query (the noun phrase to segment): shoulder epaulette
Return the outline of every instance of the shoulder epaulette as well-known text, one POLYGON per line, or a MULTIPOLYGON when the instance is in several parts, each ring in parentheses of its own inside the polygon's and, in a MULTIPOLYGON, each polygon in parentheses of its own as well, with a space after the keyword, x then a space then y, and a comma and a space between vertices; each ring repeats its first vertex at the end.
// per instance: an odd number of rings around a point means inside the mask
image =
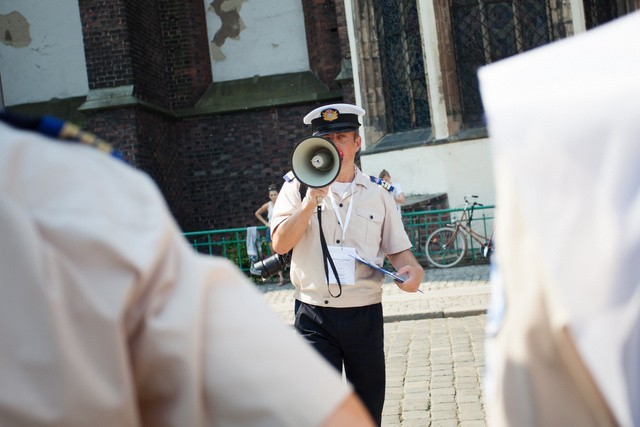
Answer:
POLYGON ((24 116, 4 111, 0 111, 0 121, 19 129, 36 132, 49 137, 71 142, 76 142, 92 146, 112 156, 124 161, 123 155, 105 141, 90 133, 82 130, 76 125, 51 116, 33 117, 24 116))
POLYGON ((289 171, 288 173, 283 176, 283 179, 287 182, 292 182, 294 178, 295 180, 295 176, 293 172, 294 171, 289 171))
POLYGON ((386 181, 382 180, 382 179, 372 175, 370 175, 370 180, 390 192, 392 192, 396 189, 393 186, 386 181))
MULTIPOLYGON (((302 182, 298 181, 299 182, 299 186, 298 188, 301 200, 304 199, 307 189, 307 185, 303 184, 302 182)), ((295 178, 293 171, 289 172, 283 176, 283 178, 286 182, 291 183, 295 178)))

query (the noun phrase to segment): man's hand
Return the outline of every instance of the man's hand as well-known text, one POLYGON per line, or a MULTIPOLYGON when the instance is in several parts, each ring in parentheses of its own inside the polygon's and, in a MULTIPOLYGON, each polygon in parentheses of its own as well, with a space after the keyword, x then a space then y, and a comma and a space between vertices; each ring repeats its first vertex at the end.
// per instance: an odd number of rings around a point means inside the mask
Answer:
POLYGON ((397 271, 397 276, 409 275, 402 283, 395 281, 398 287, 407 292, 417 292, 419 288, 425 273, 424 270, 417 261, 410 249, 409 249, 402 252, 386 255, 397 271))
POLYGON ((299 209, 298 209, 284 221, 271 230, 273 249, 278 253, 283 254, 288 252, 298 243, 307 227, 312 216, 317 210, 318 205, 322 203, 322 199, 327 196, 329 190, 329 186, 321 188, 308 188, 305 196, 299 209))
POLYGON ((328 186, 321 188, 308 188, 306 197, 303 201, 303 207, 307 203, 311 203, 315 206, 321 204, 323 200, 327 195, 330 187, 328 186))

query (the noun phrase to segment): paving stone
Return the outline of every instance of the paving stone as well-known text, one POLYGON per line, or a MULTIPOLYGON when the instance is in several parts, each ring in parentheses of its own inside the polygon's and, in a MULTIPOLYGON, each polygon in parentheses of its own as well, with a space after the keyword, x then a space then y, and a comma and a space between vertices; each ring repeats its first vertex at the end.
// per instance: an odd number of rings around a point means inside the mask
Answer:
POLYGON ((457 410, 440 410, 436 411, 432 410, 431 412, 430 410, 432 421, 433 421, 456 420, 458 420, 458 414, 457 410))
POLYGON ((432 401, 430 408, 431 411, 457 411, 458 407, 456 403, 452 402, 434 402, 432 401))
MULTIPOLYGON (((488 305, 489 287, 489 267, 485 265, 455 267, 450 269, 428 269, 421 287, 425 294, 405 293, 391 283, 383 285, 383 301, 386 367, 387 371, 386 397, 382 420, 382 427, 486 427, 484 405, 482 398, 482 376, 484 372, 484 341, 485 313, 488 305)), ((263 293, 267 302, 286 324, 292 325, 293 320, 293 287, 290 283, 278 288, 274 283, 266 282, 255 287, 263 293)))
POLYGON ((425 411, 405 411, 401 416, 401 417, 403 424, 408 420, 430 420, 430 416, 429 412, 425 411))

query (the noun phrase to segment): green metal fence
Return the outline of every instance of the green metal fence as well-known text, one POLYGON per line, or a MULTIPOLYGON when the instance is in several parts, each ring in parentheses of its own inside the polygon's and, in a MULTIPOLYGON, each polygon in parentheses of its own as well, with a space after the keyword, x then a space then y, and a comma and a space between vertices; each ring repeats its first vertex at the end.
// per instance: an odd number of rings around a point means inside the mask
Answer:
MULTIPOLYGON (((231 228, 233 229, 210 230, 184 233, 184 235, 194 248, 198 252, 210 255, 220 256, 228 259, 235 263, 242 271, 249 272, 251 265, 251 260, 247 253, 247 228, 231 228)), ((256 227, 257 231, 256 248, 260 258, 264 258, 272 254, 269 245, 266 241, 266 226, 256 227)))
MULTIPOLYGON (((232 261, 242 270, 248 273, 251 266, 251 260, 247 253, 247 228, 234 228, 230 229, 212 230, 183 233, 193 247, 200 253, 224 257, 232 261)), ((405 228, 413 246, 413 252, 417 259, 426 266, 425 246, 428 235, 436 229, 452 222, 459 218, 462 212, 462 208, 409 212, 403 212, 402 215, 405 228)), ((472 223, 472 228, 479 233, 489 237, 493 233, 493 227, 495 206, 476 206, 472 223)), ((266 226, 256 227, 258 235, 256 242, 260 258, 265 258, 272 254, 266 239, 266 226)), ((473 263, 487 262, 481 253, 481 246, 474 241, 470 239, 467 259, 462 262, 473 263)))

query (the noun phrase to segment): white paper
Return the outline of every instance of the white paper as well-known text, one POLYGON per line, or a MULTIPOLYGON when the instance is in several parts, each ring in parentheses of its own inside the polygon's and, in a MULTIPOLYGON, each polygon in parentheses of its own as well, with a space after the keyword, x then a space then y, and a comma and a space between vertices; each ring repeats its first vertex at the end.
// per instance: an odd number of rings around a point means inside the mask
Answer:
MULTIPOLYGON (((342 285, 355 285, 355 261, 352 256, 356 254, 356 249, 352 247, 328 246, 329 252, 332 258, 337 271, 341 286, 342 285)), ((338 283, 331 267, 329 263, 329 280, 330 284, 336 284, 338 283)))

